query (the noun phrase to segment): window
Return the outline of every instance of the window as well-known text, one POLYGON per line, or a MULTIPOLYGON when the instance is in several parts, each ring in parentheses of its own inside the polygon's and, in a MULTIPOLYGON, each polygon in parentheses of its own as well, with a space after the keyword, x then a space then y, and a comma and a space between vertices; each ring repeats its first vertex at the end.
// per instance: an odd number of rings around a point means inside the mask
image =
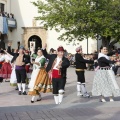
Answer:
POLYGON ((4 4, 2 3, 0 3, 0 12, 4 12, 4 4))

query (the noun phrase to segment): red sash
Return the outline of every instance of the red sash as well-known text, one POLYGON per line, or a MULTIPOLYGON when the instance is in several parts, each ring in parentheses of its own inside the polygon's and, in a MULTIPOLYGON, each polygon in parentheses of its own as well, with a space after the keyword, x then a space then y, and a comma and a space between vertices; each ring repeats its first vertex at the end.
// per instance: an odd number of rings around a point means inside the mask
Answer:
POLYGON ((61 75, 60 70, 53 69, 52 72, 52 78, 61 78, 61 75))
MULTIPOLYGON (((59 70, 53 69, 57 61, 57 59, 55 59, 52 65, 51 69, 48 73, 49 77, 51 80, 52 82, 52 78, 61 78, 61 71, 59 70)), ((58 63, 61 64, 63 62, 61 61, 58 63)))

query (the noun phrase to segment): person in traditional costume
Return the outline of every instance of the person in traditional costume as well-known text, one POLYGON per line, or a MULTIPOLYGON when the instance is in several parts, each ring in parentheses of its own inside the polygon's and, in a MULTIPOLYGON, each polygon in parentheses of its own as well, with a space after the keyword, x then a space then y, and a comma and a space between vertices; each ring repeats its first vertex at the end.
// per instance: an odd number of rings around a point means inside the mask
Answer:
POLYGON ((118 85, 115 79, 115 76, 113 71, 111 67, 110 66, 111 62, 112 64, 116 62, 113 61, 110 61, 109 59, 108 52, 107 48, 102 46, 100 49, 100 52, 98 56, 98 61, 99 69, 96 71, 93 82, 92 93, 93 96, 101 96, 101 97, 100 101, 102 102, 106 102, 105 97, 109 97, 110 98, 110 102, 113 102, 114 101, 113 98, 114 97, 120 96, 120 90, 118 85))
MULTIPOLYGON (((12 68, 12 71, 10 79, 10 85, 12 86, 16 86, 15 90, 18 90, 17 81, 15 69, 15 61, 11 64, 12 68)), ((13 56, 17 55, 15 54, 17 53, 18 55, 18 49, 13 49, 12 51, 11 46, 11 42, 9 42, 8 45, 7 49, 7 53, 8 53, 13 56)))
POLYGON ((67 69, 70 65, 70 61, 65 57, 64 56, 64 48, 61 46, 59 46, 57 50, 57 54, 47 54, 46 48, 47 46, 46 44, 45 47, 43 49, 44 56, 49 59, 49 62, 46 68, 47 72, 52 74, 52 81, 53 89, 54 99, 56 104, 61 104, 63 99, 65 85, 66 83, 66 75, 67 69))
POLYGON ((85 77, 84 73, 85 75, 86 63, 93 63, 95 62, 91 60, 87 60, 83 58, 82 47, 81 45, 80 47, 78 47, 76 48, 75 61, 76 68, 77 80, 77 96, 81 96, 82 95, 84 97, 90 97, 90 96, 87 91, 85 85, 85 77))
POLYGON ((9 82, 10 81, 11 71, 12 73, 11 67, 12 69, 11 65, 11 61, 13 57, 13 56, 8 53, 5 51, 4 50, 5 53, 3 58, 4 60, 4 62, 1 69, 0 73, 0 77, 1 77, 6 81, 4 82, 9 82))
POLYGON ((36 59, 34 59, 36 60, 32 62, 33 66, 33 71, 32 73, 30 82, 28 86, 29 90, 28 94, 31 95, 32 95, 31 103, 34 103, 35 99, 35 95, 36 96, 40 97, 36 100, 39 101, 41 100, 41 96, 40 92, 46 93, 51 92, 52 92, 52 84, 46 71, 44 66, 45 66, 46 59, 45 58, 43 55, 42 50, 38 50, 36 59))
POLYGON ((30 61, 28 57, 24 54, 24 47, 22 46, 20 46, 19 51, 19 53, 16 53, 13 58, 11 62, 13 62, 11 63, 15 62, 15 70, 17 79, 17 83, 19 91, 18 93, 19 95, 24 94, 22 95, 27 95, 25 88, 26 84, 26 72, 25 65, 28 63, 30 63, 30 61), (22 91, 23 89, 23 92, 20 91, 22 91), (21 89, 22 87, 22 90, 21 89))
MULTIPOLYGON (((18 90, 17 81, 17 79, 15 69, 16 68, 15 65, 15 61, 11 64, 12 68, 12 71, 10 79, 10 85, 12 86, 16 86, 15 89, 16 90, 18 90)), ((8 46, 8 47, 10 50, 7 50, 7 52, 9 52, 12 56, 16 56, 14 55, 18 54, 18 50, 16 49, 12 52, 11 53, 11 49, 10 47, 12 46, 8 46)))

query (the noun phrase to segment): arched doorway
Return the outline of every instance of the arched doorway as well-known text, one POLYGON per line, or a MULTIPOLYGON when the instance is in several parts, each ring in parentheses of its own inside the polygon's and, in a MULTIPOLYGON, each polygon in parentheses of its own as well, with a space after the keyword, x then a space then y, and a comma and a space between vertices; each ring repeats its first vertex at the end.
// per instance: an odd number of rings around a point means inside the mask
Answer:
POLYGON ((42 41, 40 37, 36 35, 31 36, 28 40, 28 46, 30 49, 30 42, 34 42, 35 44, 35 51, 36 51, 40 48, 42 48, 42 41))

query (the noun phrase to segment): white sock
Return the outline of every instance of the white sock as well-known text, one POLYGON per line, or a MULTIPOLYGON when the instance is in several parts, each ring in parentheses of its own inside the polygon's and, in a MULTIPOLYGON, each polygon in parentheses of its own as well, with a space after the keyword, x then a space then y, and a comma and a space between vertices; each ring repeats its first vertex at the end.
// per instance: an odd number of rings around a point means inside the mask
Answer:
POLYGON ((59 103, 59 99, 58 96, 54 96, 55 103, 58 104, 59 103))
POLYGON ((25 91, 25 83, 22 83, 22 87, 24 93, 25 91))
POLYGON ((59 104, 62 102, 64 91, 65 90, 61 89, 59 91, 59 104))
POLYGON ((79 82, 77 82, 77 93, 78 95, 81 91, 81 85, 80 87, 81 83, 79 82))
POLYGON ((63 98, 63 94, 59 94, 59 104, 62 102, 63 98))
POLYGON ((32 96, 32 99, 30 100, 34 101, 35 97, 36 96, 32 96))
POLYGON ((18 83, 18 90, 21 91, 21 83, 18 83))
POLYGON ((87 93, 87 91, 85 85, 86 84, 81 84, 81 91, 83 95, 87 93))

